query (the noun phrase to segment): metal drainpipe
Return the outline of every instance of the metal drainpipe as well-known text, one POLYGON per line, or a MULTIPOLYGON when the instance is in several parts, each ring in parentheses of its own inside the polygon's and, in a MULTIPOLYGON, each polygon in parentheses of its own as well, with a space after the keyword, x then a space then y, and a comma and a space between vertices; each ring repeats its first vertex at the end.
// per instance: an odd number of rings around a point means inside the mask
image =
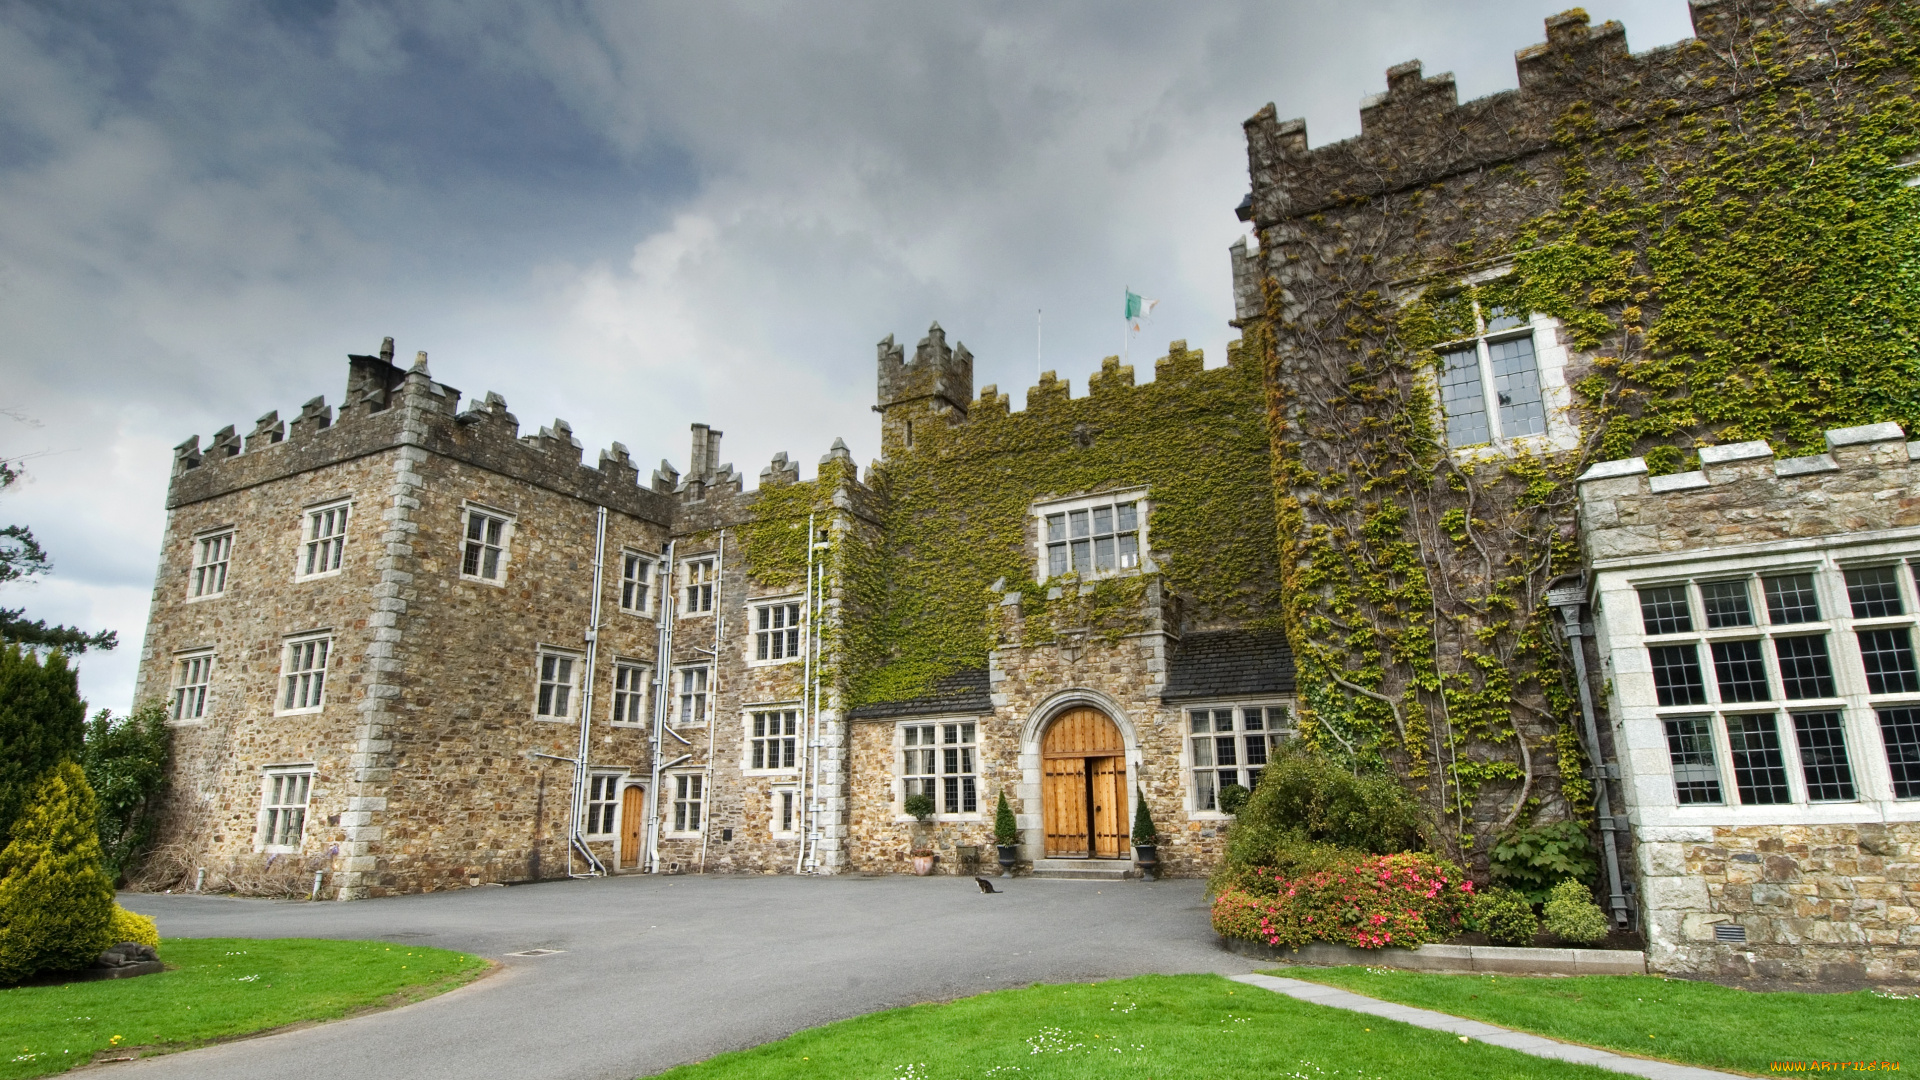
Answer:
POLYGON ((1587 598, 1584 575, 1571 575, 1574 584, 1559 589, 1549 588, 1546 601, 1561 615, 1561 630, 1572 654, 1582 712, 1585 747, 1596 783, 1596 807, 1600 821, 1609 889, 1609 907, 1615 928, 1624 929, 1631 925, 1631 912, 1623 889, 1616 832, 1628 829, 1623 820, 1614 817, 1611 810, 1610 781, 1619 778, 1618 764, 1603 760, 1585 662, 1583 640, 1589 633, 1583 619, 1587 598))
POLYGON ((575 763, 569 841, 568 876, 603 876, 606 870, 589 848, 581 827, 590 780, 589 762, 591 751, 591 720, 597 656, 597 634, 600 627, 607 514, 607 508, 596 507, 596 533, 588 627, 584 633, 586 652, 583 668, 583 688, 580 699, 579 743, 575 763), (576 847, 589 867, 585 875, 575 875, 572 870, 576 847))
POLYGON ((646 852, 644 864, 648 873, 658 873, 657 843, 659 820, 659 790, 662 772, 662 744, 665 718, 671 702, 671 662, 673 629, 675 613, 674 593, 675 541, 669 540, 664 553, 661 583, 658 593, 658 639, 654 680, 653 723, 650 742, 651 776, 647 792, 645 836, 646 852))
MULTIPOLYGON (((807 646, 810 672, 803 690, 810 700, 813 717, 812 761, 814 800, 812 823, 806 840, 808 864, 813 872, 819 869, 819 844, 822 838, 820 820, 825 808, 821 803, 819 793, 820 752, 824 749, 820 721, 821 672, 824 654, 824 635, 810 632, 807 646)), ((810 629, 817 627, 827 602, 826 587, 829 568, 823 557, 814 567, 811 593, 813 610, 809 615, 810 629)), ((813 540, 816 535, 810 519, 809 530, 809 555, 815 550, 831 551, 830 542, 813 540)))
POLYGON ((804 872, 808 845, 808 824, 811 819, 810 804, 807 797, 809 764, 813 740, 813 720, 810 696, 807 691, 812 679, 814 627, 813 610, 814 574, 814 515, 810 513, 807 525, 807 555, 806 582, 803 603, 804 630, 807 646, 803 654, 802 725, 805 740, 800 765, 799 801, 802 818, 797 836, 795 874, 804 872))
POLYGON ((721 649, 724 622, 725 528, 719 534, 714 585, 715 601, 712 612, 714 631, 711 676, 708 689, 709 715, 707 719, 709 738, 703 793, 704 820, 698 872, 704 873, 704 864, 711 832, 713 799, 712 778, 715 732, 718 716, 721 649))

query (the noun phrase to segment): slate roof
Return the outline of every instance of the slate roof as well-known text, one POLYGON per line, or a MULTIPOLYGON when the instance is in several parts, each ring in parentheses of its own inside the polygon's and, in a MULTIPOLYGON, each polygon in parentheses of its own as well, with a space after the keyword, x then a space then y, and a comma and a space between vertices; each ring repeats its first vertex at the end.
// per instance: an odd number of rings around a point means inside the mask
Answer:
POLYGON ((1291 650, 1284 633, 1277 631, 1233 630, 1186 634, 1170 659, 1167 685, 1161 696, 1166 701, 1274 693, 1291 693, 1295 687, 1295 669, 1291 650))
POLYGON ((854 720, 902 717, 948 713, 986 713, 992 709, 988 668, 982 667, 953 673, 938 680, 930 694, 905 701, 866 704, 850 710, 849 717, 854 720))

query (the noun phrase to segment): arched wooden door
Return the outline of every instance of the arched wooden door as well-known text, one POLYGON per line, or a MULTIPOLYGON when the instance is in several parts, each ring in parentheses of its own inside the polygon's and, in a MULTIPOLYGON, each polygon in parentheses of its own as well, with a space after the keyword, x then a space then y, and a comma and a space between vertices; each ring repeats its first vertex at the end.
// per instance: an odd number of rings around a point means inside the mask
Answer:
POLYGON ((627 786, 622 793, 621 820, 621 838, 618 861, 621 868, 636 867, 641 860, 645 797, 645 788, 638 786, 627 786))
POLYGON ((1123 738, 1113 720, 1095 708, 1078 708, 1062 714, 1051 723, 1043 737, 1043 814, 1047 857, 1122 858, 1126 851, 1126 815, 1128 792, 1123 738))

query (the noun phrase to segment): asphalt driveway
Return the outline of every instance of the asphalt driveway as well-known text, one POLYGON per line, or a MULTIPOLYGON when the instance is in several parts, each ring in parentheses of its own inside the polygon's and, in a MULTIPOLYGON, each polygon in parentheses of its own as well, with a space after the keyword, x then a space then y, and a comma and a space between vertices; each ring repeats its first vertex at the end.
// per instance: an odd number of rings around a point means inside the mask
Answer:
POLYGON ((123 895, 123 905, 156 918, 163 936, 313 937, 384 940, 473 952, 504 962, 505 971, 418 1005, 317 1027, 109 1067, 130 1076, 231 1080, 287 1075, 419 1080, 506 1076, 531 1080, 623 1080, 784 1036, 796 1030, 885 1008, 1043 982, 1095 980, 1147 973, 1248 972, 1258 965, 1219 948, 1208 926, 1203 882, 998 881, 1005 895, 983 895, 969 878, 847 878, 676 876, 569 881, 345 903, 270 902, 182 895, 123 895), (536 947, 561 951, 532 959, 506 955, 536 947))

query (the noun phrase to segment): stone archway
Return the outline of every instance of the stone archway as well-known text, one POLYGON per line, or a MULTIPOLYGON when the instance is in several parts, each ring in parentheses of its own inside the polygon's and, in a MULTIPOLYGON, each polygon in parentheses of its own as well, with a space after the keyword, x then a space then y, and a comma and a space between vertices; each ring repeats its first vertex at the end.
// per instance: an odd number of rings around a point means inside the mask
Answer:
POLYGON ((1045 857, 1053 858, 1126 858, 1128 841, 1128 793, 1126 747, 1121 730, 1106 712, 1090 706, 1081 706, 1061 712, 1050 721, 1041 740, 1042 787, 1041 794, 1045 857))

